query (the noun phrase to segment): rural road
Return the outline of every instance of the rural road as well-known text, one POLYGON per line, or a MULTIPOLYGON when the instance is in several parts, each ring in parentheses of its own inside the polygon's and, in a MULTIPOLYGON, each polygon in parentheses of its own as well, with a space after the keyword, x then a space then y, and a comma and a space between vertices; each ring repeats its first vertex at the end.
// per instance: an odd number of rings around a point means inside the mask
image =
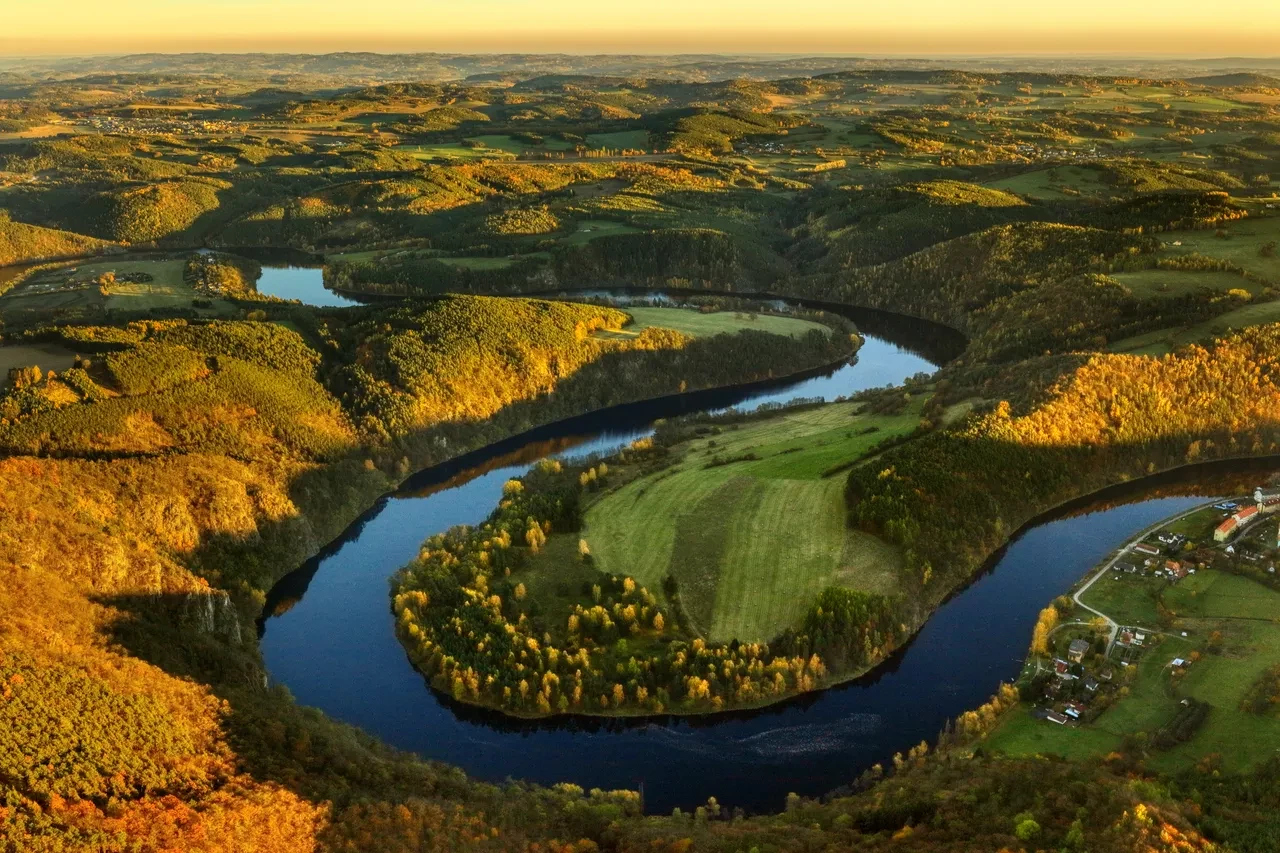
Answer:
MULTIPOLYGON (((1081 598, 1092 586, 1096 582, 1110 571, 1114 564, 1134 546, 1153 531, 1193 514, 1222 500, 1218 499, 1197 506, 1147 527, 1119 548, 1072 596, 1073 601, 1080 607, 1106 620, 1109 627, 1107 650, 1108 654, 1115 641, 1120 627, 1118 623, 1108 615, 1082 602, 1081 598)), ((1247 501, 1245 497, 1240 501, 1247 501)))

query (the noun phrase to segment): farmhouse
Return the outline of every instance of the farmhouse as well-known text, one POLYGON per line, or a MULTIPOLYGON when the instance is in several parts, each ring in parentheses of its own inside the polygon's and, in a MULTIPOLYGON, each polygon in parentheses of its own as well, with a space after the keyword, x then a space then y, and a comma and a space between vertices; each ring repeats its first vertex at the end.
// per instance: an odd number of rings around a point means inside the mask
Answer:
POLYGON ((1068 660, 1074 663, 1078 663, 1082 661, 1084 656, 1090 649, 1090 644, 1087 640, 1078 638, 1072 641, 1069 646, 1068 653, 1068 660))
POLYGON ((1134 552, 1150 556, 1157 556, 1161 554, 1161 550, 1157 547, 1148 543, 1142 542, 1134 545, 1132 549, 1134 552))
POLYGON ((1068 718, 1062 714, 1055 711, 1051 711, 1045 716, 1049 721, 1060 725, 1064 725, 1068 722, 1068 718))
POLYGON ((1137 571, 1137 566, 1132 563, 1123 561, 1119 561, 1114 564, 1114 569, 1119 572, 1134 573, 1137 571))

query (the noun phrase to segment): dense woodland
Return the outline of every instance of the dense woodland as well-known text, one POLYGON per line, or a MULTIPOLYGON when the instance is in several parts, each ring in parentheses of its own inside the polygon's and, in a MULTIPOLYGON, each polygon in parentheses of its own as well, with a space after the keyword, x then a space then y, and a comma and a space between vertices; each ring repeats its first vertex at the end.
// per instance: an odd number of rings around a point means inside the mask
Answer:
MULTIPOLYGON (((1244 775, 1204 765, 1157 775, 1135 747, 1094 762, 987 757, 980 740, 1003 706, 998 699, 962 718, 936 748, 920 744, 819 802, 790 798, 777 814, 746 817, 729 802, 648 818, 638 793, 480 784, 453 768, 402 755, 266 686, 252 628, 268 589, 411 472, 549 421, 627 401, 779 376, 847 358, 846 331, 792 338, 755 332, 696 338, 654 328, 628 338, 618 309, 491 296, 622 286, 783 295, 891 310, 944 323, 968 334, 968 350, 938 373, 918 431, 844 466, 851 523, 903 549, 903 598, 825 591, 798 625, 766 645, 705 644, 683 625, 678 589, 644 589, 596 570, 575 547, 578 503, 609 466, 536 470, 517 482, 482 529, 421 532, 428 545, 396 582, 400 639, 435 685, 459 699, 520 714, 714 711, 804 690, 883 657, 1031 516, 1081 493, 1189 462, 1277 452, 1279 134, 1275 79, 1258 75, 1173 79, 1144 69, 1100 74, 878 67, 799 59, 754 63, 691 58, 674 70, 644 58, 507 58, 497 71, 473 57, 330 57, 145 57, 59 61, 0 73, 0 265, 54 262, 65 278, 91 259, 177 265, 176 280, 76 283, 0 269, 4 344, 65 351, 70 367, 15 366, 0 400, 0 850, 306 850, 735 851, 864 850, 1271 851, 1280 843, 1275 759, 1244 775), (303 250, 324 261, 330 287, 398 298, 375 306, 329 310, 259 298, 250 246, 303 250), (520 588, 551 564, 583 576, 560 613, 537 609, 520 588), (113 284, 153 285, 166 296, 125 297, 113 284)), ((873 408, 901 405, 900 388, 867 396, 873 408)), ((1274 682, 1260 681, 1252 701, 1268 714, 1274 682)))

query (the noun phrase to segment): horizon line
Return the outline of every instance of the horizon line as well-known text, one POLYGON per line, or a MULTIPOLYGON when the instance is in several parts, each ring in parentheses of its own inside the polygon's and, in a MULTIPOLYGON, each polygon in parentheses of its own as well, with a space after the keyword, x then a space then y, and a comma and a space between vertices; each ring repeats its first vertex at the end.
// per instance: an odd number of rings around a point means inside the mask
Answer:
POLYGON ((121 52, 65 52, 13 53, 0 49, 0 57, 15 59, 125 58, 139 56, 227 56, 250 55, 273 56, 324 56, 368 54, 382 56, 526 56, 617 57, 681 58, 688 57, 722 58, 779 59, 900 59, 904 60, 981 59, 1154 59, 1207 61, 1280 61, 1280 54, 1237 55, 1213 53, 1107 52, 1084 53, 1076 50, 1017 52, 990 51, 969 53, 955 52, 920 53, 912 52, 834 52, 680 51, 643 50, 623 51, 523 50, 478 49, 474 50, 389 50, 367 49, 303 50, 268 49, 256 50, 140 50, 121 52))

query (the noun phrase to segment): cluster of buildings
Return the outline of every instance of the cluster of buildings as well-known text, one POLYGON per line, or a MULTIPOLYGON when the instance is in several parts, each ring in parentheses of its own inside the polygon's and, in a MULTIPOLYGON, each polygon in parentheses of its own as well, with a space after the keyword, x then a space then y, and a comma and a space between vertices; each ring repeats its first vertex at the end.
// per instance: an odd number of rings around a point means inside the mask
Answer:
POLYGON ((1114 673, 1111 665, 1105 665, 1094 674, 1086 670, 1084 663, 1094 645, 1086 638, 1074 638, 1067 646, 1064 657, 1056 658, 1053 663, 1053 676, 1045 686, 1043 699, 1045 704, 1034 709, 1033 716, 1059 725, 1080 722, 1086 715, 1105 685, 1112 680, 1114 673))
POLYGON ((244 123, 213 119, 204 119, 196 117, 177 117, 169 116, 149 118, 141 118, 110 116, 93 116, 77 121, 78 126, 92 128, 104 134, 157 135, 225 135, 243 133, 245 128, 244 123))
MULTIPOLYGON (((1238 509, 1226 518, 1214 530, 1214 541, 1220 543, 1226 542, 1242 529, 1263 516, 1280 511, 1280 495, 1265 496, 1260 489, 1256 489, 1254 495, 1254 503, 1238 509)), ((1236 504, 1218 504, 1216 508, 1235 508, 1236 504)))

